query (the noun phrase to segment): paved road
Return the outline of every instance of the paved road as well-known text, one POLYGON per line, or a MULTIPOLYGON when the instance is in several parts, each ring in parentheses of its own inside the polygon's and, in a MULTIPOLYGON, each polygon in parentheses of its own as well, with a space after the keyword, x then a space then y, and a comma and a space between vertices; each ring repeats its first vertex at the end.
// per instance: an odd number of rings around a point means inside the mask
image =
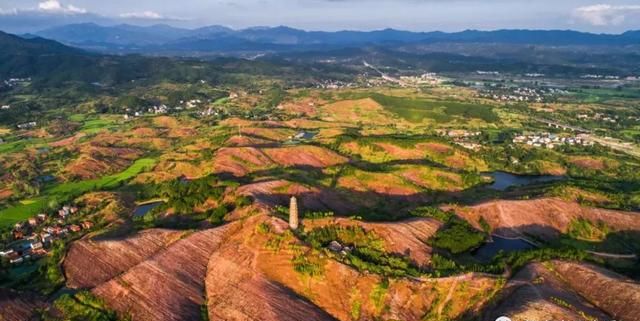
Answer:
POLYGON ((390 82, 398 83, 402 86, 407 86, 408 84, 400 79, 393 77, 392 77, 378 69, 376 66, 372 65, 365 61, 363 61, 363 62, 365 66, 374 70, 380 74, 382 78, 390 82))
POLYGON ((625 144, 619 140, 611 139, 607 139, 588 134, 582 135, 586 140, 594 142, 610 148, 614 150, 620 151, 628 154, 632 156, 639 157, 640 159, 640 147, 634 144, 625 144))

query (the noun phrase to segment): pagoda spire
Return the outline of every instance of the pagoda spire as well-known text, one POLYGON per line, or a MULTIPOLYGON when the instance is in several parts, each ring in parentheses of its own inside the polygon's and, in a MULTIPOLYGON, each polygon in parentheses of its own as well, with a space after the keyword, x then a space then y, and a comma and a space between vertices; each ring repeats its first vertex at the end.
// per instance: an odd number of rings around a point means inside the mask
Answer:
POLYGON ((298 209, 297 198, 293 195, 290 200, 289 215, 289 227, 293 230, 294 230, 298 229, 299 225, 299 214, 298 209))

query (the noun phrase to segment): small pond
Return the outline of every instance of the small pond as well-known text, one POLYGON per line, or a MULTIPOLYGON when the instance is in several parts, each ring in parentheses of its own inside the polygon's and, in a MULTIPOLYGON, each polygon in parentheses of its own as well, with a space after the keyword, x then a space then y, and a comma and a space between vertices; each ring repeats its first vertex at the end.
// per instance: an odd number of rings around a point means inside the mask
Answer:
POLYGON ((133 213, 134 218, 135 217, 140 217, 145 215, 150 211, 164 203, 160 201, 159 202, 145 203, 147 204, 138 205, 135 209, 133 213))
POLYGON ((534 245, 525 241, 521 239, 509 239, 496 236, 492 236, 492 242, 488 242, 483 245, 477 249, 472 253, 473 257, 483 262, 487 262, 492 260, 500 251, 504 251, 506 253, 525 250, 534 249, 535 247, 534 245))
POLYGON ((31 247, 31 241, 27 240, 18 240, 8 245, 8 248, 12 249, 16 252, 21 253, 28 251, 31 247))
POLYGON ((319 133, 315 132, 311 132, 305 131, 301 138, 301 139, 306 140, 311 140, 319 133))
POLYGON ((545 183, 563 180, 567 178, 563 176, 541 175, 517 175, 509 173, 497 171, 495 172, 487 173, 493 178, 494 182, 487 188, 500 191, 504 191, 511 187, 520 186, 525 186, 535 184, 545 183))
POLYGON ((295 141, 300 141, 311 140, 319 133, 317 132, 305 131, 301 131, 292 137, 294 142, 295 141))
POLYGON ((47 153, 51 150, 50 149, 49 147, 40 147, 36 149, 39 154, 47 153))
POLYGON ((37 178, 37 181, 41 183, 49 183, 54 182, 56 181, 56 177, 52 175, 42 175, 37 178))

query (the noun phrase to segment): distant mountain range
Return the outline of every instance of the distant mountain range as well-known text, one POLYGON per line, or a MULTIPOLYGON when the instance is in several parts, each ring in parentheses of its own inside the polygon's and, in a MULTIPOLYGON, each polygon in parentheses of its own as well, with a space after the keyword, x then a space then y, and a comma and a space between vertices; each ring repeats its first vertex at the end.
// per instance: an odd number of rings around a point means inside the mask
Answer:
MULTIPOLYGON (((169 58, 163 58, 143 57, 135 55, 129 56, 118 56, 104 55, 66 46, 58 42, 37 37, 33 38, 25 38, 1 32, 0 34, 0 80, 11 78, 32 78, 37 85, 58 84, 66 82, 80 82, 86 84, 96 83, 105 84, 115 84, 128 82, 132 80, 145 79, 152 77, 165 78, 178 74, 177 70, 181 68, 181 64, 169 58)), ((194 79, 203 79, 208 74, 215 75, 215 69, 203 69, 203 75, 195 75, 194 79)))
MULTIPOLYGON (((154 83, 169 81, 192 83, 203 81, 212 84, 219 83, 232 84, 241 83, 250 76, 259 75, 278 76, 291 81, 307 82, 310 77, 319 77, 327 74, 320 68, 308 68, 304 65, 297 65, 286 62, 270 61, 258 62, 230 57, 222 57, 205 61, 198 59, 187 59, 167 57, 155 57, 139 55, 113 55, 86 51, 80 48, 71 47, 55 41, 34 36, 22 37, 5 33, 0 31, 0 82, 10 78, 32 78, 31 87, 48 88, 56 87, 66 91, 72 88, 86 92, 93 92, 97 90, 105 90, 118 85, 128 85, 133 82, 154 83)), ((345 72, 343 67, 331 67, 332 71, 345 72)))
POLYGON ((329 50, 350 47, 360 47, 368 45, 428 44, 439 43, 481 43, 546 45, 553 46, 624 46, 640 44, 640 31, 629 31, 622 34, 595 34, 564 30, 512 30, 480 31, 470 30, 452 33, 436 32, 413 32, 388 29, 373 31, 341 31, 335 32, 307 31, 284 27, 258 27, 236 30, 221 26, 213 26, 196 29, 183 29, 165 25, 157 25, 145 27, 129 25, 103 26, 91 23, 75 24, 52 28, 37 32, 36 36, 54 40, 73 46, 107 52, 140 53, 219 53, 245 51, 264 51, 279 52, 309 50, 329 50))
POLYGON ((636 40, 640 35, 637 31, 618 35, 597 35, 566 31, 503 31, 487 32, 469 31, 457 33, 414 33, 388 29, 370 32, 308 32, 284 27, 235 30, 216 26, 192 30, 174 28, 169 26, 140 27, 127 25, 108 27, 89 25, 71 25, 21 37, 0 32, 0 79, 30 77, 37 83, 59 84, 70 81, 86 84, 121 84, 140 80, 157 81, 179 78, 186 81, 204 80, 214 82, 230 71, 251 73, 282 74, 286 70, 278 66, 296 66, 289 71, 289 78, 302 77, 314 73, 324 76, 337 70, 338 75, 357 73, 364 60, 399 70, 426 70, 436 72, 472 72, 483 70, 518 73, 543 73, 548 75, 575 76, 586 74, 601 74, 627 76, 640 74, 640 46, 636 40), (204 63, 199 59, 173 59, 169 57, 149 57, 142 55, 110 55, 114 52, 186 56, 249 53, 261 61, 256 63, 242 59, 213 59, 214 63, 204 63), (102 48, 100 52, 87 52, 86 48, 102 48), (56 38, 64 43, 42 38, 38 35, 56 38), (558 50, 561 45, 578 45, 583 47, 568 47, 558 50), (530 46, 531 42, 549 45, 530 46), (235 66, 226 70, 224 64, 235 66))

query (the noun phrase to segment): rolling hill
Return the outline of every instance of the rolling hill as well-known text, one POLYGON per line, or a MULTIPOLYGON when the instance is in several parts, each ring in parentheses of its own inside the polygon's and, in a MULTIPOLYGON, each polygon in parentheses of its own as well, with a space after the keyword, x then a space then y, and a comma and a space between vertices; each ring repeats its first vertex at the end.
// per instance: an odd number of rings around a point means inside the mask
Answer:
POLYGON ((425 44, 442 43, 516 44, 551 46, 615 46, 636 45, 640 39, 640 31, 631 31, 621 34, 594 34, 568 30, 505 30, 487 31, 467 30, 453 33, 437 32, 414 32, 391 29, 368 31, 340 31, 336 32, 308 31, 283 26, 273 27, 257 27, 235 30, 220 26, 212 26, 195 29, 184 29, 163 25, 144 27, 128 25, 102 26, 95 24, 73 24, 43 30, 35 35, 75 46, 110 52, 137 52, 142 53, 183 52, 228 52, 245 50, 268 51, 291 51, 321 49, 332 49, 370 45, 425 44))

